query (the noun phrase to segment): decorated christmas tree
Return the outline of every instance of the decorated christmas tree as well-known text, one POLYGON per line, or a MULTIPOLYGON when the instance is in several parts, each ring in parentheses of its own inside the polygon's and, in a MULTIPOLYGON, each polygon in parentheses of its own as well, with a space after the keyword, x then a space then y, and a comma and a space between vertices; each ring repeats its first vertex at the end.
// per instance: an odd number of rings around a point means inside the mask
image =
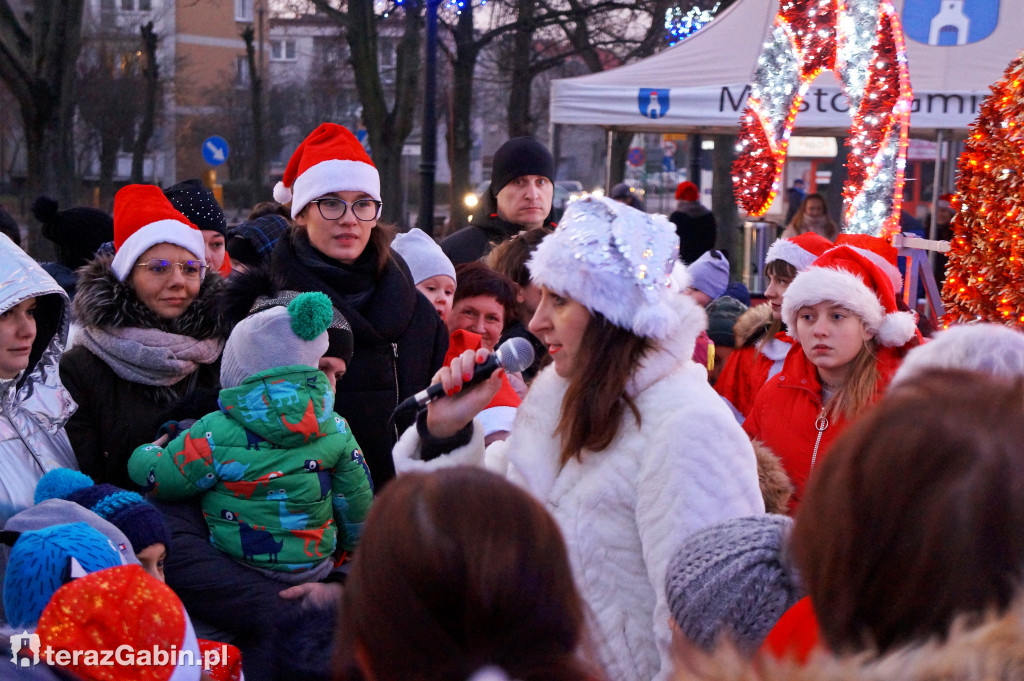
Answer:
POLYGON ((953 237, 941 296, 947 308, 944 322, 948 324, 976 320, 991 321, 1024 328, 1024 171, 1024 52, 1008 66, 1002 79, 992 86, 992 93, 983 104, 958 162, 957 194, 953 201, 954 217, 952 223, 953 237))

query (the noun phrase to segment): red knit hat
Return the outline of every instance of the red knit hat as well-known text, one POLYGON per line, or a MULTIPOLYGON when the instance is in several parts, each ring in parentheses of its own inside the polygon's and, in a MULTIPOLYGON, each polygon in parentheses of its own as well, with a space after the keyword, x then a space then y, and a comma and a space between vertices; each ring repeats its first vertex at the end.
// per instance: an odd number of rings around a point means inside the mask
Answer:
POLYGON ((116 253, 111 266, 119 281, 126 281, 140 256, 152 246, 162 243, 169 243, 186 249, 199 260, 205 262, 205 242, 201 231, 174 207, 157 186, 136 184, 123 187, 114 197, 114 244, 116 253))
POLYGON ((699 201, 699 189, 695 183, 689 181, 685 181, 678 184, 675 194, 675 198, 678 200, 689 201, 699 201))
POLYGON ((778 259, 791 265, 799 272, 806 270, 815 260, 835 245, 826 238, 814 232, 810 231, 793 237, 777 239, 769 248, 765 260, 766 265, 778 259))
POLYGON ((359 141, 346 127, 332 123, 322 123, 300 144, 290 158, 281 182, 277 182, 273 192, 275 200, 283 204, 291 202, 291 215, 294 219, 311 200, 328 193, 343 191, 361 191, 380 201, 380 182, 379 175, 372 161, 359 141))
POLYGON ((71 581, 56 591, 41 615, 37 629, 42 651, 53 651, 47 663, 68 670, 88 681, 198 681, 203 668, 203 660, 193 628, 181 602, 171 589, 145 572, 138 564, 105 569, 71 581), (105 665, 101 661, 105 651, 118 651, 122 645, 130 647, 129 653, 114 657, 105 665), (167 661, 161 660, 162 653, 169 653, 167 661))
POLYGON ((893 284, 888 275, 869 257, 859 250, 843 244, 828 251, 820 257, 805 271, 797 274, 783 296, 782 316, 791 333, 795 330, 797 314, 804 307, 827 301, 842 305, 858 316, 868 331, 874 334, 882 346, 897 347, 904 345, 916 335, 916 323, 912 313, 898 310, 893 284))

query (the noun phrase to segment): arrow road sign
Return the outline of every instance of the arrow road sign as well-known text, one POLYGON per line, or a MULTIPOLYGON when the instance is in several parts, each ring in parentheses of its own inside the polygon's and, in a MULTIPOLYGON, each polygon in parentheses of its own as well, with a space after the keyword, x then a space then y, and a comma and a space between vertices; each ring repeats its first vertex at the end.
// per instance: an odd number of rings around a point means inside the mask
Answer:
POLYGON ((227 159, 229 155, 229 148, 228 144, 224 138, 215 135, 208 138, 204 141, 202 148, 202 154, 205 161, 212 166, 217 166, 223 164, 227 159))

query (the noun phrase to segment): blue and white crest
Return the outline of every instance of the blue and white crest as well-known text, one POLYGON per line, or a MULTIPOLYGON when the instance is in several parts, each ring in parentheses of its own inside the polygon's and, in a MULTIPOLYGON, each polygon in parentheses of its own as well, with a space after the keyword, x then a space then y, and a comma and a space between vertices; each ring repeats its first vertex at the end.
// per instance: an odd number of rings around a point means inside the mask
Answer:
POLYGON ((656 119, 664 117, 667 113, 670 107, 669 89, 660 89, 640 88, 638 95, 638 105, 640 113, 644 116, 649 118, 656 119))
POLYGON ((984 40, 993 32, 998 22, 1000 4, 1001 0, 905 0, 902 16, 903 29, 907 37, 917 42, 935 46, 957 46, 984 40))

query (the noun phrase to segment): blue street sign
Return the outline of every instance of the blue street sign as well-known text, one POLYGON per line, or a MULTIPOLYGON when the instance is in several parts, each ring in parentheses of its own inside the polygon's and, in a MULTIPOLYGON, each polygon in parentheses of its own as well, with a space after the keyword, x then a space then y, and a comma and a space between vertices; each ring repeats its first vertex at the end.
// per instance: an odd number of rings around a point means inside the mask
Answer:
POLYGON ((215 135, 210 137, 205 140, 202 146, 202 156, 207 163, 213 166, 217 166, 223 164, 227 159, 229 155, 229 148, 228 144, 224 138, 215 135))
POLYGON ((641 167, 645 162, 645 153, 642 147, 633 147, 629 149, 627 156, 627 160, 630 165, 634 167, 641 167))

